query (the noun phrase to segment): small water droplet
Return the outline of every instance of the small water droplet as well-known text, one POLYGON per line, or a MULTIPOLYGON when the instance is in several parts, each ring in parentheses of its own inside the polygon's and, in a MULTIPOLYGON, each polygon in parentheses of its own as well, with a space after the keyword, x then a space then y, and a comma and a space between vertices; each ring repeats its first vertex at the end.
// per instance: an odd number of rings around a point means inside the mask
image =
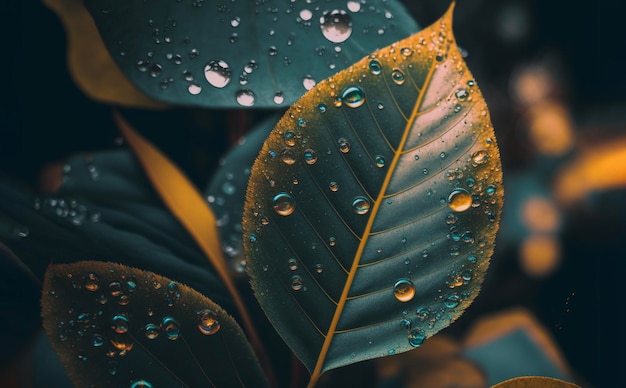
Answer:
POLYGON ((236 92, 236 100, 240 105, 245 106, 253 106, 255 102, 255 96, 253 92, 251 90, 247 89, 242 89, 236 92))
POLYGON ((455 294, 449 294, 444 301, 444 305, 448 308, 454 308, 458 306, 460 301, 460 299, 459 295, 455 294))
POLYGON ((478 150, 471 155, 471 160, 474 165, 479 165, 485 163, 488 159, 488 155, 487 151, 483 150, 478 150))
POLYGON ((94 347, 99 347, 103 345, 104 343, 104 337, 100 334, 93 334, 92 339, 92 343, 94 347))
POLYGON ((273 208, 276 213, 282 216, 289 216, 294 212, 296 207, 295 202, 290 194, 282 192, 273 197, 272 203, 273 208))
POLYGON ((339 187, 338 183, 334 181, 333 181, 329 183, 329 189, 334 192, 338 191, 339 187))
POLYGON ((495 194, 497 190, 495 186, 493 185, 489 185, 486 189, 485 191, 487 195, 491 195, 490 196, 495 194))
POLYGON ((420 307, 416 310, 416 314, 417 316, 420 321, 424 321, 428 319, 430 316, 430 309, 427 307, 420 307))
POLYGON ((345 154, 346 152, 347 154, 350 150, 350 145, 349 141, 345 138, 341 137, 343 138, 338 139, 337 143, 340 151, 345 154))
POLYGON ((294 258, 290 258, 288 261, 288 268, 292 271, 294 271, 298 269, 298 265, 296 259, 294 258))
POLYGON ((472 205, 472 197, 470 193, 466 190, 461 188, 455 188, 451 193, 448 198, 448 204, 451 209, 456 212, 463 212, 469 209, 472 205))
POLYGON ((318 106, 318 110, 323 113, 326 112, 327 108, 327 107, 324 103, 320 103, 318 106))
POLYGON ((347 12, 343 10, 338 10, 336 9, 325 13, 320 19, 320 26, 323 36, 330 41, 334 43, 340 43, 346 41, 350 36, 352 32, 352 23, 351 18, 347 12))
POLYGON ((198 317, 198 328, 201 333, 205 335, 212 335, 216 333, 220 330, 221 325, 218 319, 218 315, 212 310, 206 309, 199 312, 198 317))
POLYGON ((444 159, 446 157, 446 153, 445 152, 441 152, 439 155, 441 159, 444 159))
POLYGON ((393 293, 396 299, 401 302, 407 302, 412 300, 415 295, 415 288, 413 284, 410 280, 406 279, 400 279, 394 284, 393 289, 393 293))
POLYGON ((297 275, 296 275, 291 278, 291 287, 294 291, 298 291, 302 289, 303 287, 303 282, 301 277, 297 275))
POLYGON ((174 318, 167 316, 162 319, 161 328, 164 333, 169 340, 177 340, 180 335, 180 327, 178 323, 174 318))
POLYGON ((316 85, 316 81, 309 75, 307 75, 303 80, 303 85, 306 90, 310 90, 316 85))
POLYGON ((294 164, 296 161, 296 155, 292 148, 285 148, 281 151, 280 155, 281 159, 285 164, 290 165, 294 164))
POLYGON ((137 380, 131 383, 129 388, 152 388, 153 386, 151 383, 145 380, 141 379, 142 380, 137 380))
POLYGON ((347 5, 348 10, 355 13, 360 11, 361 7, 361 4, 357 1, 349 1, 348 0, 347 5))
POLYGON ((408 340, 409 344, 413 347, 418 347, 422 345, 424 341, 426 336, 424 331, 420 329, 413 329, 408 335, 408 340))
POLYGON ((278 105, 278 104, 282 104, 284 101, 284 97, 282 92, 276 92, 273 98, 273 102, 278 105))
POLYGON ((299 13, 299 17, 304 21, 308 21, 312 18, 313 14, 310 10, 306 9, 302 9, 299 13))
POLYGON ((232 70, 226 62, 222 60, 218 60, 216 61, 212 61, 207 64, 204 69, 204 74, 207 81, 213 86, 217 88, 222 88, 226 86, 231 80, 232 70))
POLYGON ((405 47, 406 48, 402 48, 400 51, 403 56, 408 57, 412 55, 413 51, 411 48, 405 47))
POLYGON ((274 46, 270 46, 268 49, 268 55, 271 56, 276 56, 278 51, 276 47, 274 46))
POLYGON ((382 65, 380 61, 376 59, 371 59, 368 66, 371 73, 375 75, 377 75, 381 73, 382 69, 382 65))
POLYGON ((365 101, 365 95, 362 89, 356 86, 350 86, 345 88, 341 96, 343 102, 347 106, 351 108, 357 108, 363 105, 365 101))
POLYGON ((89 273, 86 277, 85 279, 84 286, 88 291, 96 291, 99 289, 99 285, 100 281, 98 276, 94 273, 89 273))
POLYGON ((359 196, 354 199, 352 203, 352 207, 356 214, 363 215, 368 213, 370 208, 370 203, 368 199, 364 197, 359 196))
POLYGON ((151 339, 156 339, 159 335, 159 328, 156 324, 150 323, 149 323, 145 325, 144 330, 146 338, 151 339))
POLYGON ((121 295, 122 291, 121 287, 121 283, 117 281, 113 281, 109 283, 109 290, 111 295, 113 296, 117 296, 121 295))
POLYGON ((316 163, 317 159, 317 154, 315 150, 309 148, 304 151, 303 157, 304 159, 307 164, 312 165, 316 163))
POLYGON ((467 99, 469 97, 469 93, 466 89, 462 88, 459 88, 455 93, 456 98, 462 101, 467 99))
POLYGON ((323 271, 323 265, 321 264, 316 264, 314 268, 315 268, 316 273, 321 274, 323 271))
POLYGON ((405 76, 403 72, 399 69, 394 69, 391 75, 393 82, 399 85, 402 85, 405 81, 405 76))
POLYGON ((234 17, 236 18, 232 19, 230 23, 232 27, 236 28, 237 27, 240 25, 240 18, 238 17, 234 17))
POLYGON ((190 83, 192 84, 189 84, 187 89, 190 94, 195 95, 199 94, 202 91, 202 87, 199 85, 194 83, 190 83))
POLYGON ((129 322, 127 317, 123 315, 119 314, 113 317, 111 326, 114 331, 119 334, 122 334, 127 332, 129 327, 129 322))

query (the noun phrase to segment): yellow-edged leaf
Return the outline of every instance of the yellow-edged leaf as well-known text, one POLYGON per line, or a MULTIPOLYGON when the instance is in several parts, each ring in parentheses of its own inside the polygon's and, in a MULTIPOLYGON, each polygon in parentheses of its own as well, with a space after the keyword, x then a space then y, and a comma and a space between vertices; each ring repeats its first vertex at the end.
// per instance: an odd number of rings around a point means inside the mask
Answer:
POLYGON ((478 294, 493 248, 501 210, 503 193, 499 155, 486 104, 453 39, 452 7, 439 21, 417 34, 374 53, 317 86, 291 108, 268 137, 253 167, 244 212, 244 241, 252 284, 262 307, 283 338, 312 373, 310 385, 314 385, 322 372, 362 360, 408 351, 455 320, 478 294))

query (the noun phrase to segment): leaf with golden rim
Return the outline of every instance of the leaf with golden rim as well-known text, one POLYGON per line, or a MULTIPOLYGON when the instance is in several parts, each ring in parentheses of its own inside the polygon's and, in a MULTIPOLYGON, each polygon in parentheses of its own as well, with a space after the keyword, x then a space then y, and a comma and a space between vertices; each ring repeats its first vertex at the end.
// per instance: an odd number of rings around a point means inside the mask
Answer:
POLYGON ((502 205, 503 192, 499 154, 486 104, 455 43, 451 27, 453 6, 439 21, 419 33, 376 52, 320 84, 290 108, 267 139, 253 167, 244 212, 244 239, 251 281, 261 305, 279 333, 312 373, 311 386, 324 371, 359 361, 408 351, 451 323, 469 306, 478 293, 492 253, 502 205))

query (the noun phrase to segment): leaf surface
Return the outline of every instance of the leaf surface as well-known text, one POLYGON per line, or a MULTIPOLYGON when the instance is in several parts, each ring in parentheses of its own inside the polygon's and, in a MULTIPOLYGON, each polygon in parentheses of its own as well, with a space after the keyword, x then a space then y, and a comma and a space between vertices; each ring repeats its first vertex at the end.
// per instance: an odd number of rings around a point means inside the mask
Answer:
POLYGON ((499 155, 486 104, 453 39, 451 8, 439 21, 417 34, 373 54, 317 86, 292 107, 269 136, 253 166, 244 213, 244 241, 252 285, 263 308, 277 330, 311 372, 311 386, 324 371, 359 361, 408 351, 455 320, 476 297, 491 256, 502 205, 502 191, 499 155))
POLYGON ((87 0, 86 4, 112 56, 129 79, 146 94, 155 99, 175 104, 214 107, 256 107, 269 108, 290 106, 315 83, 348 66, 366 54, 417 31, 417 26, 401 4, 395 0, 370 0, 365 4, 340 0, 313 1, 309 3, 288 1, 183 1, 175 2, 167 0, 151 1, 135 0, 122 2, 107 0, 87 0))
POLYGON ((511 379, 510 379, 492 386, 492 388, 541 388, 581 388, 578 385, 562 380, 550 377, 540 376, 523 376, 511 379))
POLYGON ((212 301, 189 287, 156 274, 112 263, 86 261, 70 264, 52 264, 46 274, 42 299, 42 312, 44 328, 75 386, 111 387, 116 386, 147 387, 156 386, 214 386, 267 386, 267 382, 250 346, 238 325, 228 314, 212 301))

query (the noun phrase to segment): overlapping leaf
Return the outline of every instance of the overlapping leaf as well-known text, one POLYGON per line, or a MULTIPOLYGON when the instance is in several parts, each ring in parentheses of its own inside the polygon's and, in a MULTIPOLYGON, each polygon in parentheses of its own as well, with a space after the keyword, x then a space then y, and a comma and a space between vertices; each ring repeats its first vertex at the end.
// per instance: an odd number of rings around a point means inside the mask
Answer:
POLYGON ((46 274, 42 303, 42 314, 46 331, 75 385, 100 387, 129 386, 134 387, 173 386, 267 386, 266 380, 248 342, 236 322, 215 303, 189 287, 153 273, 116 264, 89 261, 70 264, 51 265, 46 274))
POLYGON ((255 162, 249 183, 244 219, 244 240, 252 284, 267 315, 294 352, 312 372, 311 385, 325 371, 362 360, 408 351, 455 320, 477 295, 491 256, 502 205, 502 191, 499 155, 485 102, 455 43, 451 28, 452 9, 428 29, 375 53, 319 85, 295 104, 286 114, 268 138, 255 162))
POLYGON ((417 31, 417 26, 401 4, 394 0, 368 0, 366 4, 358 1, 334 0, 299 2, 285 0, 268 2, 251 0, 235 1, 149 1, 137 0, 120 2, 107 0, 86 0, 86 4, 111 55, 129 79, 146 94, 155 99, 176 104, 215 107, 270 107, 289 106, 319 81, 348 66, 363 56, 377 49, 417 31))

